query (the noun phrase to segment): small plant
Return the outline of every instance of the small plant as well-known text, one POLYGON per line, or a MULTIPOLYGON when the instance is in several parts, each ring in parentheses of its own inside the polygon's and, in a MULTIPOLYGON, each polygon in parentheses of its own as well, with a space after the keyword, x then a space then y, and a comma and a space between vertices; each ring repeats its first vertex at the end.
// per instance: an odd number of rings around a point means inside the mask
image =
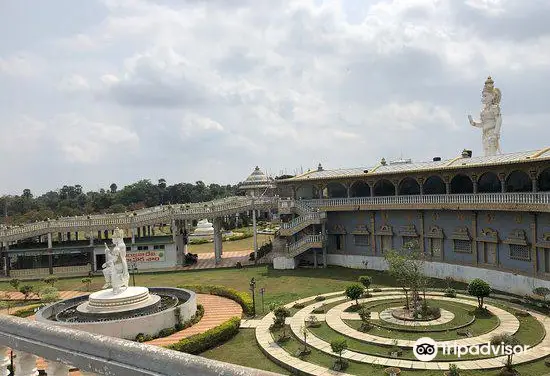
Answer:
POLYGON ((19 292, 21 292, 24 296, 24 300, 26 301, 34 291, 34 287, 31 285, 24 285, 20 287, 19 292))
POLYGON ((290 313, 289 309, 283 306, 279 306, 273 310, 274 316, 273 321, 274 319, 274 325, 273 323, 274 328, 281 328, 282 332, 279 338, 279 342, 288 338, 286 331, 286 328, 285 321, 287 317, 290 317, 290 313))
POLYGON ((314 300, 317 301, 322 301, 326 300, 326 297, 321 295, 320 296, 316 296, 314 300))
MULTIPOLYGON (((503 334, 496 335, 491 338, 491 345, 499 345, 508 346, 512 347, 521 346, 520 341, 514 336, 507 333, 501 333, 503 334)), ((514 375, 513 363, 512 361, 514 353, 507 354, 507 359, 505 364, 505 368, 510 374, 514 375)))
POLYGON ((313 328, 321 326, 320 325, 320 323, 318 319, 315 315, 310 315, 307 320, 307 326, 309 327, 313 327, 313 328))
POLYGON ((446 372, 446 376, 460 376, 460 372, 459 374, 460 369, 454 364, 450 364, 449 366, 449 370, 446 372))
POLYGON ((454 281, 453 277, 447 276, 449 277, 445 277, 445 281, 447 285, 447 289, 450 289, 454 281))
POLYGON ((82 277, 81 282, 85 287, 86 291, 90 292, 90 288, 92 281, 92 279, 90 278, 83 278, 82 277))
POLYGON ((50 285, 52 288, 58 282, 58 278, 54 276, 49 276, 45 278, 44 277, 43 282, 46 284, 50 285))
POLYGON ((300 356, 306 355, 310 353, 311 352, 308 348, 307 343, 307 338, 309 334, 309 332, 306 326, 302 326, 300 329, 300 333, 303 337, 304 341, 304 346, 300 353, 300 356))
POLYGON ((314 309, 313 309, 312 313, 317 314, 324 314, 325 312, 325 305, 324 302, 321 306, 314 309))
POLYGON ((468 288, 468 293, 473 296, 477 297, 478 303, 478 308, 483 309, 484 298, 489 296, 491 293, 491 288, 488 283, 478 278, 476 278, 469 283, 468 288))
POLYGON ((375 292, 379 292, 383 291, 379 288, 373 288, 373 290, 371 291, 375 292))
POLYGON ((344 362, 342 358, 342 352, 348 348, 347 341, 344 339, 336 339, 330 342, 332 351, 337 354, 338 354, 339 358, 335 361, 333 368, 333 369, 337 371, 341 371, 347 368, 347 362, 344 362))
POLYGON ((369 276, 360 276, 358 280, 364 287, 365 289, 365 297, 369 297, 370 296, 369 291, 368 292, 370 286, 372 283, 372 278, 369 276))
POLYGON ((348 286, 345 291, 345 295, 350 299, 355 301, 357 306, 359 306, 359 304, 358 300, 362 295, 364 290, 362 286, 358 284, 353 284, 349 286, 348 286))
POLYGON ((446 297, 455 298, 457 294, 456 295, 456 290, 454 288, 450 288, 445 289, 444 294, 446 297))
POLYGON ((295 303, 293 306, 294 309, 303 309, 305 306, 305 304, 303 303, 295 303))
POLYGON ((10 286, 16 291, 20 291, 19 290, 20 281, 18 279, 14 278, 9 281, 10 286))
POLYGON ((45 303, 51 303, 56 301, 60 299, 60 295, 58 291, 55 287, 51 286, 47 286, 42 288, 39 292, 39 296, 42 302, 45 303))
POLYGON ((364 306, 359 309, 358 313, 361 320, 361 323, 360 330, 364 332, 369 331, 372 327, 373 326, 371 322, 371 312, 364 306))

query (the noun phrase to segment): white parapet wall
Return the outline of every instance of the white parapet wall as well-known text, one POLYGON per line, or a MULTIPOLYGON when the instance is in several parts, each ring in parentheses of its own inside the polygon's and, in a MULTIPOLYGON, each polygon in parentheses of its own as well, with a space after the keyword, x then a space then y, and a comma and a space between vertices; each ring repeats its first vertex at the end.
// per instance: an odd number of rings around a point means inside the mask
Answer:
POLYGON ((273 265, 274 269, 295 269, 296 267, 296 262, 295 258, 281 257, 274 257, 273 260, 273 265))
MULTIPOLYGON (((436 262, 425 262, 425 268, 426 274, 431 277, 442 279, 447 277, 451 277, 455 280, 467 283, 473 279, 480 278, 488 282, 493 289, 520 295, 531 295, 534 288, 539 287, 545 287, 550 288, 550 281, 507 272, 462 265, 451 264, 436 262)), ((387 270, 387 264, 382 257, 350 255, 339 255, 329 254, 326 261, 330 265, 336 265, 351 268, 362 269, 387 270)))

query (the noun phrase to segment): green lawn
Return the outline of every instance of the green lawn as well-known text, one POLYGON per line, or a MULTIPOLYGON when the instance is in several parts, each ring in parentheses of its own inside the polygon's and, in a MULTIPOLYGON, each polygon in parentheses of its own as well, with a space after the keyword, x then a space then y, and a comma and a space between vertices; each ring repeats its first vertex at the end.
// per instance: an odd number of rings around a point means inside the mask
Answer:
MULTIPOLYGON (((253 237, 249 237, 244 239, 231 241, 224 241, 222 246, 224 252, 247 251, 252 252, 253 248, 253 237)), ((214 245, 212 241, 211 243, 197 244, 189 244, 188 247, 189 252, 194 254, 203 253, 214 253, 214 245)), ((259 247, 274 237, 270 235, 258 234, 257 237, 257 243, 259 247)))

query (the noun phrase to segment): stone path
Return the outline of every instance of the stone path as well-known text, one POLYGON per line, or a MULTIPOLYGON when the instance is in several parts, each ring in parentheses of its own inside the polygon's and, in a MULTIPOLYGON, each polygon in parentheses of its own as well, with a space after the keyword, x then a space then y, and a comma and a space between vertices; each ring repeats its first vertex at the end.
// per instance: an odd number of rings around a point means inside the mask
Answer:
MULTIPOLYGON (((387 367, 391 366, 408 369, 414 369, 447 370, 450 364, 456 364, 461 370, 501 368, 506 359, 506 355, 487 359, 446 362, 424 362, 391 358, 369 355, 349 350, 345 350, 342 355, 344 358, 358 362, 374 364, 387 367)), ((256 325, 256 337, 258 343, 266 355, 278 363, 282 363, 294 371, 309 375, 346 375, 343 373, 335 372, 327 368, 306 362, 290 355, 274 341, 268 328, 274 320, 271 312, 256 325)), ((519 323, 513 315, 495 306, 489 305, 489 309, 499 316, 502 324, 494 331, 481 336, 464 339, 457 339, 464 345, 471 345, 485 341, 499 332, 510 332, 515 333, 519 327, 519 323), (509 316, 513 317, 514 321, 509 316)), ((514 363, 519 364, 546 357, 550 352, 550 335, 546 335, 542 342, 525 352, 514 356, 514 363)), ((323 303, 315 303, 297 312, 290 320, 290 326, 297 338, 301 340, 299 331, 305 319, 311 311, 323 303)), ((310 333, 308 337, 308 344, 329 355, 336 356, 331 350, 329 343, 310 333)), ((332 308, 326 315, 327 323, 333 319, 339 321, 348 328, 352 329, 343 323, 341 315, 346 307, 354 303, 348 302, 332 308)), ((457 298, 446 298, 440 293, 431 293, 439 299, 455 301, 476 306, 477 302, 465 296, 461 296, 457 298)), ((386 289, 377 296, 373 296, 369 301, 393 298, 400 293, 394 289, 386 289)), ((534 312, 529 313, 543 325, 547 333, 550 333, 550 317, 534 312)), ((322 302, 326 304, 343 300, 342 292, 337 292, 324 295, 329 298, 335 297, 322 302)), ((306 302, 312 298, 307 298, 287 304, 286 307, 291 307, 297 302, 306 302)), ((415 342, 401 340, 401 345, 415 342)), ((357 338, 354 333, 351 337, 357 338)), ((391 346, 393 341, 389 340, 391 346)), ((372 336, 378 338, 383 337, 372 336)))
POLYGON ((254 263, 249 261, 249 255, 252 251, 251 250, 247 251, 223 252, 222 257, 220 263, 216 264, 215 260, 214 253, 199 253, 197 263, 193 265, 179 268, 181 270, 190 270, 203 269, 220 268, 235 267, 236 263, 239 262, 243 265, 248 265, 254 263))
POLYGON ((443 309, 440 310, 441 315, 438 319, 422 321, 406 320, 401 320, 393 316, 392 312, 397 308, 401 307, 393 307, 384 310, 379 313, 379 319, 390 323, 405 326, 417 327, 426 326, 442 325, 452 321, 455 317, 454 313, 443 309))

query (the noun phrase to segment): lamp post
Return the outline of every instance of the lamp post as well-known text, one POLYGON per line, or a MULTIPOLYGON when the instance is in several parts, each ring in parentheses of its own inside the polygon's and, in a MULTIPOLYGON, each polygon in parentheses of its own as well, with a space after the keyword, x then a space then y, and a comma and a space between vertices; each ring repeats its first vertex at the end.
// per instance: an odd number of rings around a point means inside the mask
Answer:
POLYGON ((135 288, 136 284, 135 279, 135 275, 137 271, 137 262, 133 261, 131 264, 132 271, 132 275, 133 285, 135 288))
POLYGON ((256 283, 254 277, 253 277, 250 282, 250 289, 252 293, 253 307, 253 317, 257 316, 256 315, 255 298, 255 287, 256 283))
POLYGON ((262 315, 264 312, 264 298, 265 288, 263 287, 259 289, 261 296, 262 311, 262 315))

